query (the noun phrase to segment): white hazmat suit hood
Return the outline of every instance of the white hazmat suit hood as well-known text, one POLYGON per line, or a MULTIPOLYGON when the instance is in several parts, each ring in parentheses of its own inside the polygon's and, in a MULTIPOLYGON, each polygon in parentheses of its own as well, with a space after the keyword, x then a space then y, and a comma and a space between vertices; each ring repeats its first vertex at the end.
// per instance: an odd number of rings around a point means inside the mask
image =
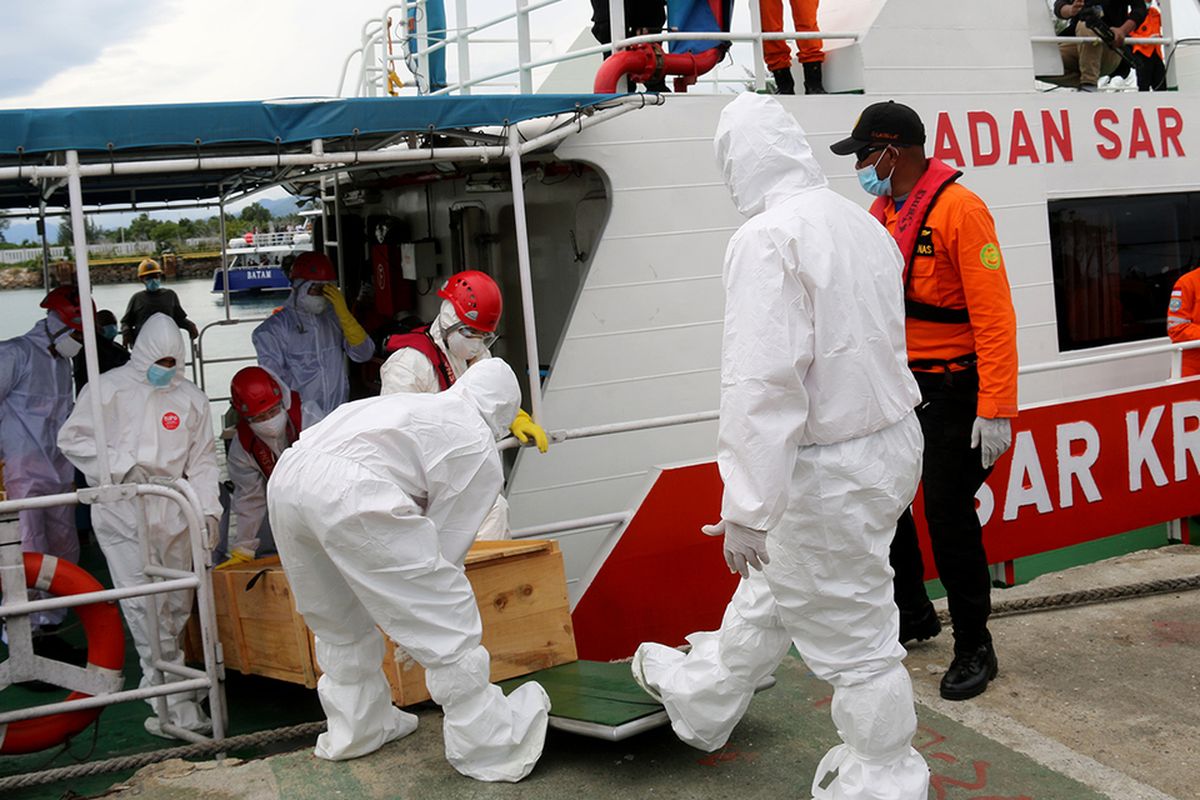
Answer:
POLYGON ((774 98, 742 93, 723 110, 714 142, 718 163, 738 210, 751 218, 731 237, 724 266, 725 308, 717 462, 724 482, 722 520, 763 534, 769 563, 740 582, 718 631, 691 634, 689 654, 651 642, 640 646, 633 660, 634 678, 663 701, 679 739, 707 751, 723 747, 749 704, 756 684, 775 668, 793 642, 811 671, 834 686, 832 716, 844 743, 832 749, 819 765, 811 793, 818 800, 925 800, 929 770, 910 742, 916 726, 910 680, 903 666, 888 554, 897 519, 915 495, 922 453, 921 434, 913 410, 920 397, 906 360, 901 256, 893 239, 865 210, 830 190, 798 124, 774 98))
POLYGON ((451 388, 438 394, 392 394, 345 404, 309 429, 283 454, 271 478, 267 500, 276 542, 298 608, 316 637, 316 657, 324 673, 317 688, 330 728, 318 738, 315 754, 328 760, 358 757, 414 730, 416 718, 390 706, 390 690, 380 666, 384 650, 379 628, 425 668, 430 697, 443 708, 445 756, 459 772, 483 781, 517 781, 530 773, 541 754, 548 720, 549 701, 541 686, 529 682, 506 697, 489 679, 490 656, 481 643, 482 629, 477 604, 463 565, 466 552, 504 482, 495 441, 515 419, 520 395, 515 375, 505 362, 491 358, 468 369, 451 388))
POLYGON ((503 361, 490 359, 478 363, 467 370, 462 376, 447 392, 459 395, 476 408, 498 441, 507 435, 519 409, 520 387, 512 370, 503 361))
POLYGON ((171 357, 175 359, 174 372, 169 383, 164 386, 153 386, 157 391, 168 391, 182 380, 186 351, 178 325, 169 317, 157 312, 149 318, 139 331, 129 362, 133 369, 149 384, 149 380, 146 376, 147 370, 160 359, 171 357))
POLYGON ((799 124, 778 102, 768 96, 746 93, 734 100, 721 115, 714 140, 717 161, 738 211, 748 218, 760 214, 771 204, 791 199, 801 192, 827 186, 827 180, 812 151, 799 124))

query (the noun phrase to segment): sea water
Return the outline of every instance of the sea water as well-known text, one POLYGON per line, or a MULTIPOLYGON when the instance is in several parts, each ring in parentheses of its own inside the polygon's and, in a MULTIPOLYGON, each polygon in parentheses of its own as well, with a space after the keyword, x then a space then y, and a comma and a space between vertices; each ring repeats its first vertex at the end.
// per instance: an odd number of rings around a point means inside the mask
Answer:
MULTIPOLYGON (((205 389, 211 398, 228 398, 230 378, 242 367, 255 363, 250 335, 259 320, 267 316, 287 298, 287 292, 271 292, 245 297, 232 297, 229 312, 230 319, 247 321, 238 324, 208 327, 199 343, 203 349, 203 360, 238 358, 236 362, 205 364, 203 370, 190 363, 185 374, 205 389)), ((0 340, 23 335, 47 313, 39 305, 46 293, 41 289, 0 290, 0 340)), ((227 319, 223 295, 211 293, 212 279, 165 281, 164 286, 176 292, 183 308, 198 328, 227 319)), ((124 314, 130 298, 143 287, 140 283, 94 285, 93 294, 97 309, 109 309, 120 319, 124 314)), ((220 400, 214 404, 213 413, 215 418, 223 414, 229 404, 220 400)), ((196 352, 194 343, 189 362, 196 352)))

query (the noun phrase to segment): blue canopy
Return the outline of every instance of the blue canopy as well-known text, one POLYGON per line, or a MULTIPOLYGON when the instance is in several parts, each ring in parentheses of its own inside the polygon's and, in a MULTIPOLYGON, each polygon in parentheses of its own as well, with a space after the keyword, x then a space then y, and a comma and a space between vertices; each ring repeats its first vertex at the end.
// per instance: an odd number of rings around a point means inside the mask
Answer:
POLYGON ((197 147, 246 142, 284 144, 402 132, 428 132, 501 125, 574 111, 602 103, 619 95, 546 95, 460 96, 434 96, 276 100, 271 101, 9 110, 0 110, 0 156, 29 155, 63 150, 101 151, 159 147, 197 147))
MULTIPOLYGON (((117 162, 170 157, 283 154, 307 151, 312 140, 323 139, 327 152, 374 149, 394 142, 397 133, 433 133, 452 135, 457 131, 513 124, 535 118, 577 112, 614 100, 621 95, 416 96, 377 98, 289 99, 271 101, 13 110, 0 110, 0 167, 19 167, 47 163, 53 153, 76 149, 84 162, 117 162)), ((230 169, 153 174, 92 176, 83 181, 84 202, 90 205, 208 200, 222 193, 242 193, 284 177, 275 169, 252 170, 230 169)), ((65 188, 58 182, 0 181, 0 208, 34 208, 43 201, 52 206, 65 206, 65 188)))

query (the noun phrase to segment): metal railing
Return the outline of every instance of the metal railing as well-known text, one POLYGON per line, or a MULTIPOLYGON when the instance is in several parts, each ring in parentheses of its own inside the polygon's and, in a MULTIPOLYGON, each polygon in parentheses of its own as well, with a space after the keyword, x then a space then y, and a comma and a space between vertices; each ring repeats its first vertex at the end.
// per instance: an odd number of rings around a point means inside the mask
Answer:
MULTIPOLYGON (((1185 350, 1200 349, 1200 341, 1153 345, 1091 356, 1074 357, 1018 367, 1018 375, 1040 374, 1168 353, 1172 354, 1170 374, 1166 380, 1174 381, 1182 378, 1182 355, 1185 350)), ((681 425, 719 420, 719 411, 707 411, 569 429, 547 430, 548 439, 555 443, 619 433, 643 431, 681 425)), ((632 517, 633 509, 567 520, 524 528, 511 534, 515 540, 609 526, 623 525, 632 517)), ((507 438, 499 444, 500 449, 510 449, 522 446, 515 438, 507 438)))
POLYGON ((146 582, 131 586, 29 601, 18 523, 0 525, 0 581, 3 585, 0 616, 6 623, 10 657, 0 665, 0 689, 13 682, 40 680, 92 696, 84 698, 0 712, 0 732, 8 724, 137 700, 153 700, 162 731, 190 742, 219 741, 225 737, 225 705, 212 585, 208 569, 212 560, 203 540, 202 507, 194 490, 186 480, 153 479, 145 484, 108 484, 67 493, 0 502, 0 515, 81 503, 89 505, 132 502, 140 507, 138 530, 146 582), (123 691, 124 676, 107 670, 83 668, 39 657, 33 653, 30 615, 40 612, 188 590, 196 590, 204 666, 202 671, 165 661, 162 654, 156 602, 144 604, 150 631, 151 668, 156 673, 154 685, 123 691), (154 562, 144 510, 144 497, 159 497, 176 504, 185 518, 191 547, 192 570, 171 569, 154 562), (166 696, 204 690, 208 691, 212 720, 212 738, 175 727, 169 721, 166 696))
MULTIPOLYGON (((532 58, 532 43, 549 41, 531 36, 530 18, 534 12, 556 5, 563 0, 513 0, 514 10, 474 25, 467 23, 467 0, 456 0, 455 24, 442 30, 430 30, 424 26, 426 0, 406 0, 387 8, 382 15, 364 24, 359 48, 348 54, 344 62, 336 94, 342 95, 350 63, 358 56, 360 60, 358 93, 372 97, 386 90, 388 73, 397 62, 405 63, 416 78, 419 94, 470 94, 473 87, 493 84, 496 80, 516 75, 520 94, 533 93, 533 70, 647 43, 665 43, 690 40, 744 42, 753 45, 755 69, 753 83, 758 90, 766 87, 766 75, 762 49, 762 41, 819 39, 860 41, 864 32, 826 31, 793 31, 763 32, 757 3, 750 3, 751 29, 743 32, 674 31, 618 38, 612 42, 536 59, 532 58), (517 45, 515 64, 480 77, 472 77, 471 44, 513 44, 517 45), (446 51, 452 46, 456 49, 457 80, 435 90, 429 86, 429 56, 446 51), (517 30, 517 39, 481 39, 475 34, 515 22, 517 30), (388 52, 386 45, 394 30, 402 53, 388 52), (414 10, 416 23, 411 34, 407 23, 409 10, 414 10), (400 21, 391 24, 394 15, 400 21)), ((624 30, 623 0, 611 0, 611 26, 614 31, 624 30)))

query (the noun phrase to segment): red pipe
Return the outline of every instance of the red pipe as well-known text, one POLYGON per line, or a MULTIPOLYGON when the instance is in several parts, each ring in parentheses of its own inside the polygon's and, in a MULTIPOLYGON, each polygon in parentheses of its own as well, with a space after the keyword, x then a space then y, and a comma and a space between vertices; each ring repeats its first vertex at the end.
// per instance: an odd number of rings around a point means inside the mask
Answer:
POLYGON ((677 54, 666 54, 658 44, 638 44, 626 50, 620 51, 604 61, 596 76, 594 83, 594 92, 608 94, 619 92, 617 87, 623 77, 627 76, 637 83, 647 83, 671 74, 677 76, 675 83, 675 91, 686 91, 686 86, 695 83, 697 77, 712 69, 722 58, 722 48, 714 48, 697 55, 689 53, 677 54))

